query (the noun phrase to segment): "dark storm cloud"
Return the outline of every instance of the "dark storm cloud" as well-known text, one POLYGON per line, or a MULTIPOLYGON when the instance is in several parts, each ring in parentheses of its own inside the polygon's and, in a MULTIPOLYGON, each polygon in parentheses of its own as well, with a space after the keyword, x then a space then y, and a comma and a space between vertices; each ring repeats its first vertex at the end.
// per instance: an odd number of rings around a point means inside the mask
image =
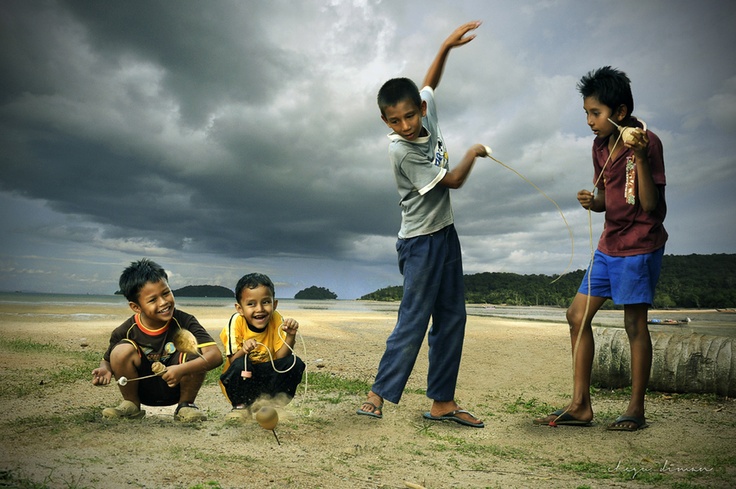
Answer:
MULTIPOLYGON (((386 156, 387 134, 374 103, 379 84, 392 76, 409 76, 419 82, 442 39, 459 23, 478 17, 485 21, 469 47, 452 52, 436 98, 452 163, 473 143, 491 144, 495 156, 540 188, 561 207, 575 235, 575 269, 587 263, 588 218, 575 199, 577 189, 592 188, 591 141, 575 84, 584 72, 607 63, 625 69, 634 82, 636 110, 664 140, 668 180, 670 253, 733 252, 734 230, 718 226, 734 212, 734 201, 722 202, 736 178, 731 141, 736 122, 736 70, 719 53, 734 43, 734 12, 723 3, 649 2, 469 2, 233 1, 15 1, 0 2, 0 200, 4 205, 0 288, 49 289, 79 282, 79 288, 92 286, 79 275, 94 275, 99 290, 107 290, 123 264, 142 255, 157 256, 184 281, 233 282, 244 267, 275 273, 285 292, 316 279, 354 295, 399 282, 393 247, 399 224, 398 197, 386 156)), ((557 273, 566 267, 571 254, 569 233, 557 209, 522 178, 490 160, 481 159, 463 189, 452 194, 467 272, 503 270, 524 273, 557 273)), ((594 236, 600 233, 600 216, 593 216, 594 236)))

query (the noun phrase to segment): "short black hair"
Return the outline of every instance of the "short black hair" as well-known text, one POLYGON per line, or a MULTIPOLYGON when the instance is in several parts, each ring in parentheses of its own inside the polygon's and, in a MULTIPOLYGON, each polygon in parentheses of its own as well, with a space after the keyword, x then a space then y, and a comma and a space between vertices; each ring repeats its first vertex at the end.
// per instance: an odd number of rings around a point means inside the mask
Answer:
POLYGON ((269 287, 272 297, 275 297, 275 288, 273 282, 267 275, 259 273, 250 273, 241 277, 236 286, 235 291, 235 299, 239 304, 243 289, 247 288, 250 289, 254 289, 260 286, 264 286, 269 287))
POLYGON ((378 92, 377 102, 382 115, 385 115, 385 109, 389 107, 393 106, 406 99, 411 100, 417 107, 421 107, 421 98, 419 90, 414 82, 407 78, 396 78, 386 81, 378 92))
POLYGON ((119 288, 128 301, 137 303, 139 294, 142 287, 147 283, 157 283, 162 280, 168 281, 168 275, 162 266, 146 258, 132 262, 122 273, 119 280, 119 288))
POLYGON ((634 103, 629 78, 624 72, 609 66, 606 66, 589 72, 581 78, 577 86, 578 90, 584 98, 591 96, 595 96, 600 102, 615 111, 622 105, 626 106, 628 111, 627 117, 633 115, 634 103))

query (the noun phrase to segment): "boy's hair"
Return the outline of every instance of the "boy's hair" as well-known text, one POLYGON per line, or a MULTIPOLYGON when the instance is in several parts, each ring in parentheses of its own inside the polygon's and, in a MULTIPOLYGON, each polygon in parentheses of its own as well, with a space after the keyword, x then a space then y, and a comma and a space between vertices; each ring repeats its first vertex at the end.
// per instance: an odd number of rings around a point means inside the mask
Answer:
POLYGON ((577 88, 583 97, 595 96, 601 103, 611 108, 615 112, 622 105, 626 106, 628 111, 627 117, 632 115, 634 108, 634 102, 630 84, 630 80, 624 72, 609 66, 605 66, 596 70, 588 72, 577 84, 577 88))
POLYGON ((272 297, 275 297, 275 288, 271 279, 266 275, 259 273, 250 273, 241 277, 236 286, 235 291, 235 297, 237 302, 240 303, 242 291, 247 287, 249 289, 254 289, 260 286, 264 286, 269 287, 272 297))
POLYGON ((384 83, 378 93, 377 99, 378 105, 382 115, 385 115, 385 109, 395 105, 403 100, 408 99, 412 101, 417 107, 421 107, 421 98, 419 90, 413 81, 407 78, 394 78, 384 83))
POLYGON ((142 287, 147 283, 157 283, 162 280, 168 281, 168 276, 164 268, 152 261, 146 258, 133 262, 122 273, 119 280, 119 288, 128 301, 137 303, 139 294, 142 287))

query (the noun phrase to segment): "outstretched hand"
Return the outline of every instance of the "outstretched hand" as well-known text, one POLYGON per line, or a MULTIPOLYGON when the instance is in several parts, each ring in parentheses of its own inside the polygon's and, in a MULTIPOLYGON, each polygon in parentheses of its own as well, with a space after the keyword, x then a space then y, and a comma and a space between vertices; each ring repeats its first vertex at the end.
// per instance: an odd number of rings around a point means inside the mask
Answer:
POLYGON ((111 371, 103 367, 99 367, 92 371, 93 378, 92 379, 92 385, 108 385, 111 381, 112 375, 111 371))
POLYGON ((466 44, 475 38, 475 34, 465 35, 481 26, 481 21, 472 21, 464 24, 459 27, 444 41, 445 47, 452 48, 466 44))
POLYGON ((454 30, 452 34, 444 41, 437 55, 430 66, 426 74, 423 82, 423 86, 428 86, 434 89, 438 86, 441 78, 447 56, 450 50, 456 47, 466 44, 475 38, 475 34, 468 35, 469 32, 474 30, 481 25, 481 21, 472 21, 462 25, 454 30))

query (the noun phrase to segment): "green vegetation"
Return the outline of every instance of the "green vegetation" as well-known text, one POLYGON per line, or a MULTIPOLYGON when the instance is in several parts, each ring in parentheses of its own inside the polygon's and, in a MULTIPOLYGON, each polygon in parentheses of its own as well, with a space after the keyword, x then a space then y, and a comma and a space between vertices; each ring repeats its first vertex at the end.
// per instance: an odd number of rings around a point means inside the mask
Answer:
MULTIPOLYGON (((712 255, 665 255, 654 304, 654 308, 736 308, 736 254, 716 254, 712 255)), ((558 278, 546 275, 525 275, 496 272, 487 272, 465 276, 466 300, 470 303, 504 304, 520 306, 539 305, 561 307, 569 306, 584 276, 584 270, 577 270, 558 278)), ((360 300, 396 301, 401 299, 403 292, 402 286, 389 286, 363 296, 360 300)))
POLYGON ((297 293, 294 298, 302 300, 326 300, 337 299, 337 295, 333 292, 323 287, 312 286, 302 290, 297 293))

